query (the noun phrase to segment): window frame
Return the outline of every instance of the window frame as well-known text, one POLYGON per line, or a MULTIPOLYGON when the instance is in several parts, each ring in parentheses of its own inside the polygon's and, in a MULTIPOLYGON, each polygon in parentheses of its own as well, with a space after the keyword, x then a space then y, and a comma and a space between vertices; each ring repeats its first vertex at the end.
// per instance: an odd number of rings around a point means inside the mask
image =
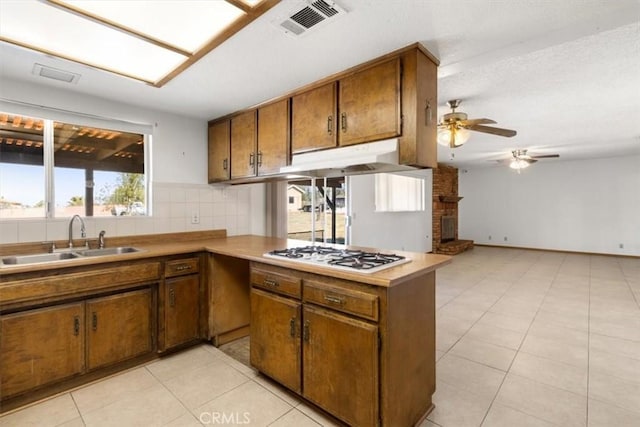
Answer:
MULTIPOLYGON (((44 217, 17 217, 16 220, 25 220, 39 218, 49 219, 66 218, 66 216, 57 216, 55 202, 55 156, 54 123, 57 122, 130 133, 142 134, 144 147, 144 164, 143 171, 145 187, 145 208, 146 212, 144 216, 152 217, 152 177, 151 158, 153 134, 153 127, 150 125, 88 114, 77 113, 23 103, 17 103, 0 100, 0 111, 12 115, 18 115, 43 120, 43 156, 44 178, 44 217)), ((92 216, 92 218, 100 218, 100 216, 92 216)))

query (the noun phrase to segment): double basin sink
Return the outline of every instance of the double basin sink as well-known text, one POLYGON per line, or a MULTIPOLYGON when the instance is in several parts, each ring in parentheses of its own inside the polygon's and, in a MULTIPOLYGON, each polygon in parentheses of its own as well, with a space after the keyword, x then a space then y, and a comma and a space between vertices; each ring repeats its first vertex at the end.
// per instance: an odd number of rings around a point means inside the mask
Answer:
POLYGON ((116 255, 139 252, 143 250, 133 247, 126 246, 124 247, 115 247, 96 249, 82 249, 75 251, 70 250, 66 251, 28 255, 18 255, 1 257, 1 265, 11 265, 34 264, 38 264, 47 262, 58 261, 89 257, 116 255))

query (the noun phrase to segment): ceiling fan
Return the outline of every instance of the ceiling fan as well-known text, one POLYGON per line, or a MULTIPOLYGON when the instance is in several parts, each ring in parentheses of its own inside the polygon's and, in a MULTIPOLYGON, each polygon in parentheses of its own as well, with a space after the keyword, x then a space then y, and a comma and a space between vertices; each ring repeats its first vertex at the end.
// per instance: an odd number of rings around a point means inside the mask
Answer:
POLYGON ((527 149, 518 149, 512 151, 512 158, 506 159, 497 160, 498 162, 503 163, 509 162, 509 167, 515 170, 519 173, 521 169, 527 168, 529 165, 534 163, 538 161, 538 159, 551 158, 556 158, 560 157, 559 154, 537 155, 532 156, 527 153, 527 149))
POLYGON ((513 137, 518 133, 513 130, 495 127, 485 126, 487 124, 497 124, 494 120, 485 118, 477 119, 469 119, 466 113, 454 111, 460 106, 461 100, 457 99, 448 101, 447 104, 453 111, 444 115, 440 120, 438 124, 438 143, 451 148, 455 148, 464 144, 468 139, 470 135, 469 130, 497 135, 507 137, 513 137))

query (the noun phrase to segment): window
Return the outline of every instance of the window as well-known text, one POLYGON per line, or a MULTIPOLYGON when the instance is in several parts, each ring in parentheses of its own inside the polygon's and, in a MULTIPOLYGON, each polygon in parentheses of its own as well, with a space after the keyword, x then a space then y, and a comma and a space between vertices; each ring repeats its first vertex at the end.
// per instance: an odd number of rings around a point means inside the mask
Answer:
POLYGON ((332 243, 345 243, 346 238, 345 221, 345 177, 314 179, 295 181, 289 181, 287 188, 289 203, 287 214, 287 230, 288 238, 294 239, 332 243), (290 203, 293 198, 294 204, 290 203))
POLYGON ((375 212, 425 211, 425 182, 423 178, 394 174, 386 174, 382 173, 375 176, 375 212))
POLYGON ((68 217, 77 214, 84 216, 146 215, 147 187, 145 172, 145 142, 150 138, 144 134, 118 130, 115 123, 113 129, 30 117, 23 115, 0 112, 0 218, 57 217, 68 217))

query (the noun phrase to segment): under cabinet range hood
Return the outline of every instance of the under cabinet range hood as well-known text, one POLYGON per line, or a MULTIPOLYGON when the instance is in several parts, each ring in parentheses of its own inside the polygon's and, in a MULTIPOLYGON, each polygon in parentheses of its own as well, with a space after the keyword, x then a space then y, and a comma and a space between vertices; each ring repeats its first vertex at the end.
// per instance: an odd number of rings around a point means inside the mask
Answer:
POLYGON ((295 175, 310 177, 335 177, 359 174, 416 170, 414 167, 399 164, 398 145, 398 138, 331 149, 298 154, 293 155, 291 165, 280 168, 280 174, 295 175))

